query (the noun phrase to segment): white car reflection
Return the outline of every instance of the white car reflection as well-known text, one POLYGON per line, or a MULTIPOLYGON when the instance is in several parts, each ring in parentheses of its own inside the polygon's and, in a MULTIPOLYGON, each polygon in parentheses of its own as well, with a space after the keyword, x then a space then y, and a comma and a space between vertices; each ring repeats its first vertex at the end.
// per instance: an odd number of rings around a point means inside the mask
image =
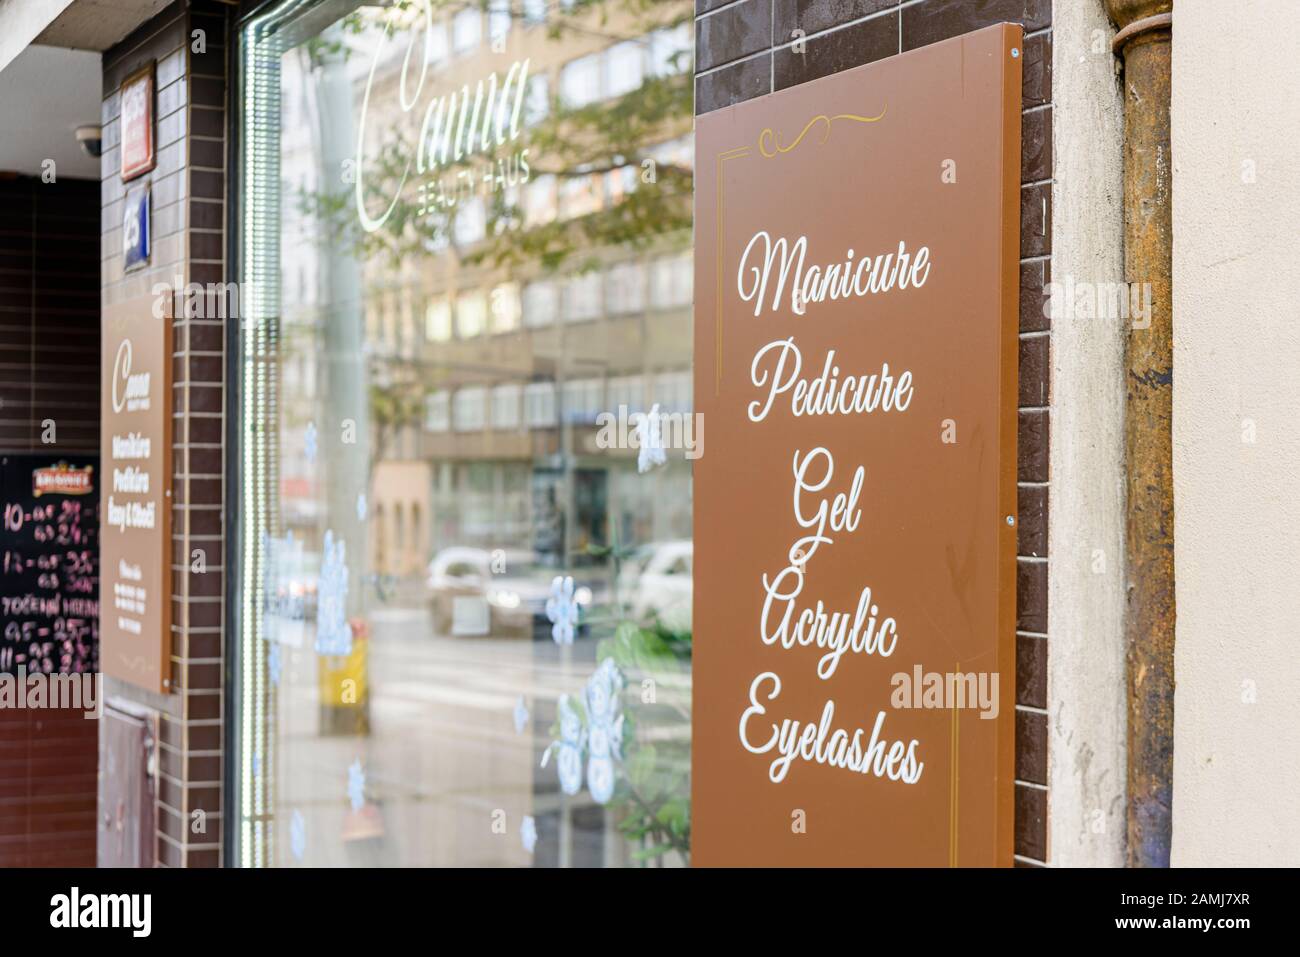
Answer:
POLYGON ((693 543, 689 539, 649 543, 623 568, 620 578, 620 591, 635 620, 645 622, 656 617, 663 626, 672 631, 689 632, 692 624, 693 568, 693 543))
MULTIPOLYGON (((427 585, 435 633, 446 636, 549 637, 550 627, 545 608, 557 570, 540 563, 534 553, 524 550, 494 550, 465 546, 452 546, 438 552, 428 567, 427 585)), ((575 600, 585 609, 594 601, 592 584, 579 582, 574 594, 575 600)))

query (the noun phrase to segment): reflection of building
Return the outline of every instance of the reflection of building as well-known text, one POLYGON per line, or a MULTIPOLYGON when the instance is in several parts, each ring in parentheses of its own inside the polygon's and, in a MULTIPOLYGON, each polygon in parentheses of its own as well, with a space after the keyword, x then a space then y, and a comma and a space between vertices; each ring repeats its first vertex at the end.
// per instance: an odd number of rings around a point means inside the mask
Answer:
MULTIPOLYGON (((373 387, 401 411, 373 430, 384 438, 372 493, 371 536, 377 566, 401 575, 414 572, 410 542, 425 543, 424 562, 439 548, 463 544, 534 548, 562 566, 565 552, 609 540, 608 516, 615 517, 625 538, 689 535, 689 471, 680 457, 656 480, 627 483, 621 477, 635 472, 633 452, 598 449, 592 439, 596 415, 625 405, 631 410, 690 411, 691 267, 688 233, 656 237, 644 250, 578 248, 557 271, 532 261, 503 268, 465 263, 493 226, 492 203, 503 201, 518 211, 515 229, 576 221, 610 207, 632 190, 659 188, 641 181, 643 159, 688 169, 692 161, 688 116, 670 119, 649 144, 614 169, 591 170, 537 146, 531 135, 559 109, 601 103, 641 87, 643 81, 689 67, 690 25, 638 34, 643 25, 616 8, 604 29, 567 32, 559 42, 549 36, 536 4, 523 4, 521 20, 471 7, 435 22, 430 48, 434 51, 429 97, 450 98, 527 64, 527 98, 520 136, 495 152, 440 171, 441 182, 512 160, 515 184, 462 190, 452 211, 439 207, 430 243, 436 255, 409 258, 396 269, 386 257, 369 262, 365 272, 366 338, 373 387), (428 464, 430 485, 424 497, 394 468, 397 462, 428 464), (650 492, 662 503, 655 510, 635 497, 650 492), (400 530, 396 524, 419 519, 426 529, 400 530), (663 502, 681 502, 674 518, 663 502)), ((376 130, 401 127, 399 82, 405 42, 393 42, 377 68, 369 100, 376 130)), ((436 205, 422 182, 411 195, 422 209, 436 205)), ((592 165, 606 162, 596 148, 592 165)))

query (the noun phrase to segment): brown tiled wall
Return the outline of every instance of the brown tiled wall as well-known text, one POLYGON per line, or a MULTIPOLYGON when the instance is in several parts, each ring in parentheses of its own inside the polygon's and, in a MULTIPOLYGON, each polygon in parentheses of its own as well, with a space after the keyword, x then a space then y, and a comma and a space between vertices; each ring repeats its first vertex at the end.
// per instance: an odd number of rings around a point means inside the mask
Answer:
MULTIPOLYGON (((171 282, 178 273, 187 284, 224 282, 226 52, 228 7, 214 0, 179 0, 104 55, 104 153, 102 170, 103 300, 106 305, 151 293, 155 283, 171 282), (120 254, 123 186, 119 173, 118 91, 122 78, 156 60, 156 168, 146 177, 152 184, 153 253, 149 270, 124 276, 120 254), (197 51, 194 31, 203 31, 204 52, 197 51)), ((121 682, 109 683, 108 694, 147 705, 160 713, 160 749, 158 863, 163 866, 215 866, 220 864, 223 717, 224 439, 224 322, 219 318, 187 318, 182 314, 174 321, 172 678, 175 693, 159 697, 121 682), (196 549, 203 551, 204 572, 192 571, 196 549)))
MULTIPOLYGON (((99 453, 99 287, 98 183, 57 177, 51 184, 32 177, 0 177, 0 452, 99 453), (55 422, 54 443, 42 443, 43 420, 55 422)), ((96 832, 97 722, 86 720, 81 709, 0 709, 0 867, 94 865, 96 832)))
POLYGON ((1051 0, 825 0, 696 0, 696 114, 703 113, 1000 22, 1022 23, 1026 35, 1023 68, 1019 429, 1019 523, 1017 575, 1016 854, 1018 864, 1029 866, 1047 861, 1047 568, 1049 327, 1043 311, 1043 288, 1050 279, 1052 143, 1051 0), (802 53, 793 47, 802 38, 802 53))

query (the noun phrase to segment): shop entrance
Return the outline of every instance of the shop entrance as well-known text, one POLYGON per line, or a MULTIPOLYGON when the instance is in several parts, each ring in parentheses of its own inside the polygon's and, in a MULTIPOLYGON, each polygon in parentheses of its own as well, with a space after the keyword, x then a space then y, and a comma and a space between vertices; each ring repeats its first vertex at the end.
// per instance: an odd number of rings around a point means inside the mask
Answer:
POLYGON ((73 133, 79 125, 99 124, 100 60, 98 54, 32 46, 0 72, 0 127, 7 132, 0 146, 0 462, 4 518, 0 530, 0 866, 95 866, 99 720, 86 720, 98 707, 98 548, 100 376, 100 224, 99 143, 84 148, 73 133))

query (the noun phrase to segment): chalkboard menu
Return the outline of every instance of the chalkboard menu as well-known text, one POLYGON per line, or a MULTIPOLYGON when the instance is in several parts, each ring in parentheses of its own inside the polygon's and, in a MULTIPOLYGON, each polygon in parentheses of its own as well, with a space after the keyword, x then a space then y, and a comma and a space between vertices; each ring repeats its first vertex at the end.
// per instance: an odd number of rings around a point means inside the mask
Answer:
POLYGON ((0 672, 15 673, 20 666, 30 673, 95 673, 99 646, 98 456, 38 455, 0 455, 0 507, 4 508, 0 538, 0 672))

